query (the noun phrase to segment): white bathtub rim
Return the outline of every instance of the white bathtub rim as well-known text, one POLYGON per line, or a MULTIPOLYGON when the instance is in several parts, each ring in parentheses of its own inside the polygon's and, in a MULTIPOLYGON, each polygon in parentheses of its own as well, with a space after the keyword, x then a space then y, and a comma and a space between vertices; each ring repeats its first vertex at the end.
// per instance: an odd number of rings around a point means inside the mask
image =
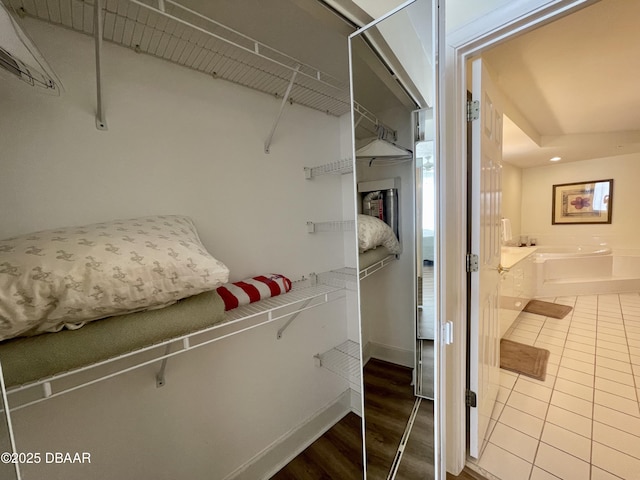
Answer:
POLYGON ((536 260, 538 263, 543 262, 546 260, 555 259, 576 258, 594 256, 612 255, 613 251, 611 248, 605 245, 584 245, 568 246, 538 246, 535 253, 536 260))

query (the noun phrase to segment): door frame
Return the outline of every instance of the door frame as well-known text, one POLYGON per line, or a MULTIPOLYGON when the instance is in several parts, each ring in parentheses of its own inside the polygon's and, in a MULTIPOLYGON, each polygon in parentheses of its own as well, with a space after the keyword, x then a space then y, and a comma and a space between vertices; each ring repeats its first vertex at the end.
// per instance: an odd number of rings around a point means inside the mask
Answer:
MULTIPOLYGON (((446 412, 439 412, 446 424, 446 430, 441 440, 446 446, 446 470, 457 475, 464 469, 467 455, 467 430, 465 398, 467 379, 467 275, 466 271, 467 235, 467 123, 466 118, 467 76, 466 66, 469 59, 502 42, 595 3, 600 0, 523 0, 518 2, 511 2, 488 13, 455 30, 446 33, 443 52, 445 61, 443 88, 438 91, 442 106, 439 122, 442 149, 440 158, 447 159, 443 164, 441 196, 442 215, 446 220, 444 231, 447 239, 442 254, 442 269, 445 288, 441 299, 445 308, 446 319, 452 322, 455 334, 453 343, 443 353, 440 391, 446 394, 446 412)), ((445 479, 444 472, 440 471, 440 478, 445 479)))

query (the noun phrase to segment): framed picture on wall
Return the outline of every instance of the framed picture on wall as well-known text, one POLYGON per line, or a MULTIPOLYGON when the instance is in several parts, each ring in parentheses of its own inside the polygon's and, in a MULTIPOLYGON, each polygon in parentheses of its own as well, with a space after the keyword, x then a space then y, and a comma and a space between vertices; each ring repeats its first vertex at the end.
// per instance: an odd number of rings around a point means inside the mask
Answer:
POLYGON ((613 195, 613 179, 601 180, 553 185, 552 214, 552 224, 611 224, 612 203, 613 195))

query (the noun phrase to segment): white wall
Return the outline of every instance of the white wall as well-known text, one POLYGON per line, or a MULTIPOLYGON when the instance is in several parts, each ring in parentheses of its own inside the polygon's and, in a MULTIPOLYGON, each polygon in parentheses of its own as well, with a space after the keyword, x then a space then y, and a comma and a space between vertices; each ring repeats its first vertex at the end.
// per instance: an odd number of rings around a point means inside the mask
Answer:
POLYGON ((522 232, 531 236, 537 237, 539 244, 588 244, 605 242, 614 248, 623 249, 634 249, 640 247, 640 224, 635 203, 632 200, 638 191, 637 180, 640 176, 640 154, 631 154, 621 156, 589 160, 524 169, 522 173, 522 232), (613 186, 612 223, 596 225, 551 225, 552 210, 552 186, 556 184, 606 179, 614 179, 613 186))
POLYGON ((503 164, 502 171, 502 217, 510 219, 512 228, 512 238, 511 243, 518 242, 521 229, 522 172, 522 169, 513 165, 503 164))
POLYGON ((448 31, 454 30, 474 20, 491 11, 509 3, 509 0, 484 0, 480 1, 474 0, 447 0, 445 13, 446 17, 446 27, 448 31))
MULTIPOLYGON (((18 84, 0 82, 0 142, 2 146, 0 184, 0 238, 46 228, 151 214, 178 213, 192 216, 209 251, 230 266, 232 281, 265 272, 279 272, 293 278, 344 266, 344 244, 341 234, 307 234, 306 221, 338 220, 342 215, 342 183, 305 181, 303 167, 324 164, 340 158, 340 120, 296 105, 288 106, 275 134, 270 156, 263 153, 263 144, 280 105, 277 99, 106 43, 104 47, 104 81, 108 132, 97 131, 94 120, 95 90, 93 39, 61 28, 26 19, 26 30, 64 82, 65 92, 61 97, 40 96, 18 84)), ((346 382, 314 365, 313 356, 347 339, 346 305, 343 300, 302 313, 278 342, 276 332, 284 321, 278 321, 169 360, 166 387, 155 389, 155 367, 136 371, 17 412, 14 416, 18 451, 91 451, 91 466, 26 466, 24 477, 55 479, 174 478, 221 479, 336 398, 346 387, 346 382)))

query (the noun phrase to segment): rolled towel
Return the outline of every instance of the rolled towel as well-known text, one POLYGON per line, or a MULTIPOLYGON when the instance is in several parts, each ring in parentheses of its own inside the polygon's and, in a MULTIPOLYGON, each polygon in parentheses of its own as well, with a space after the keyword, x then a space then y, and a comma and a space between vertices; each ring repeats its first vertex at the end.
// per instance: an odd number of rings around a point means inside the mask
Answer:
POLYGON ((502 238, 503 244, 512 240, 512 233, 510 219, 506 218, 501 219, 502 229, 502 238))
POLYGON ((285 293, 291 290, 292 284, 291 280, 284 276, 279 274, 267 274, 246 279, 242 281, 224 284, 216 289, 217 293, 221 296, 225 304, 225 312, 239 306, 255 302, 267 298, 285 293))

